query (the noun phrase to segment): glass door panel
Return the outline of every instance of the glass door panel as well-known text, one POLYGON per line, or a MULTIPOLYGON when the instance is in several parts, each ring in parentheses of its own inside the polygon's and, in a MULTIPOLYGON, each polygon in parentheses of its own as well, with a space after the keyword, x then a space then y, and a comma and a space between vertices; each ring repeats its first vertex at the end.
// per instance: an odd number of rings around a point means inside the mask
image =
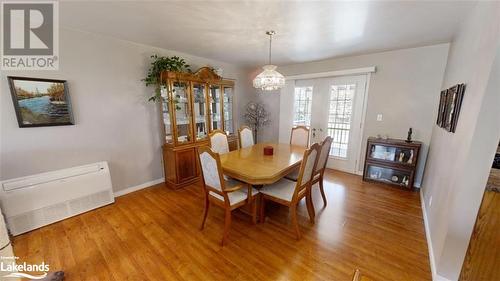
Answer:
POLYGON ((312 108, 312 104, 313 86, 296 86, 294 90, 293 121, 293 126, 305 126, 309 128, 311 125, 312 108))
POLYGON ((176 131, 177 143, 186 143, 192 141, 191 122, 191 116, 189 98, 189 90, 187 82, 173 82, 172 92, 173 98, 173 103, 176 126, 176 131))
POLYGON ((349 83, 347 84, 335 84, 331 86, 329 105, 329 112, 327 132, 333 139, 330 154, 332 156, 347 159, 347 151, 349 147, 349 138, 351 127, 351 121, 353 110, 353 100, 356 89, 356 83, 349 83))
POLYGON ((415 163, 414 154, 414 150, 409 148, 389 146, 374 144, 369 149, 370 153, 369 154, 369 159, 379 160, 389 162, 395 162, 397 163, 411 165, 415 163))
MULTIPOLYGON (((326 136, 332 137, 332 143, 329 160, 327 166, 331 168, 350 173, 357 173, 359 169, 358 160, 360 156, 361 146, 361 125, 362 119, 366 80, 366 75, 360 75, 358 76, 349 76, 301 80, 297 80, 295 85, 296 89, 304 90, 304 96, 299 92, 294 100, 299 103, 294 108, 304 108, 303 112, 307 112, 307 106, 300 106, 302 102, 306 105, 310 98, 312 99, 310 123, 311 123, 311 143, 323 141, 326 136), (311 98, 305 94, 312 88, 311 98)), ((303 119, 308 119, 305 113, 300 112, 296 115, 303 119)))
POLYGON ((218 129, 223 130, 222 126, 221 105, 221 90, 220 86, 216 85, 212 85, 210 86, 209 95, 209 100, 211 120, 211 130, 215 130, 218 129))
POLYGON ((161 90, 161 94, 162 102, 161 100, 163 122, 165 133, 165 143, 173 143, 172 128, 170 112, 170 106, 167 87, 162 85, 161 90))
POLYGON ((234 133, 233 122, 233 89, 234 88, 225 86, 224 89, 223 107, 224 111, 224 126, 225 126, 224 130, 225 130, 227 134, 232 134, 234 133))
POLYGON ((200 140, 206 139, 209 130, 207 121, 206 102, 206 84, 193 83, 193 97, 194 101, 193 106, 193 113, 195 125, 195 136, 197 141, 200 140))
POLYGON ((367 165, 368 173, 368 177, 372 180, 387 183, 397 184, 406 187, 408 187, 410 181, 411 173, 410 171, 399 170, 388 167, 377 166, 370 164, 367 165))

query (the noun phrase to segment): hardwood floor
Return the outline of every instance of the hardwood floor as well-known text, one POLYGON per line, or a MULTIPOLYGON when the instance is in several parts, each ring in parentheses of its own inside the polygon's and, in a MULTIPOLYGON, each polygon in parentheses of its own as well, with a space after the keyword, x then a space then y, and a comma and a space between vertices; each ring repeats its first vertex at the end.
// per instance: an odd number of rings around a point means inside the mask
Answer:
POLYGON ((224 216, 222 208, 211 207, 204 231, 199 230, 203 206, 201 187, 193 185, 181 190, 170 190, 161 184, 117 198, 116 203, 16 237, 14 241, 14 250, 21 262, 38 263, 44 261, 50 265, 51 271, 64 270, 68 280, 337 280, 350 280, 358 267, 364 275, 375 280, 431 280, 428 253, 418 193, 404 191, 373 183, 362 182, 361 177, 328 170, 325 174, 325 190, 329 204, 325 209, 318 187, 313 188, 313 195, 316 212, 316 224, 310 224, 304 199, 299 205, 299 215, 302 237, 300 241, 295 240, 289 224, 288 209, 267 203, 267 222, 253 226, 249 216, 236 211, 227 247, 220 247, 224 216))

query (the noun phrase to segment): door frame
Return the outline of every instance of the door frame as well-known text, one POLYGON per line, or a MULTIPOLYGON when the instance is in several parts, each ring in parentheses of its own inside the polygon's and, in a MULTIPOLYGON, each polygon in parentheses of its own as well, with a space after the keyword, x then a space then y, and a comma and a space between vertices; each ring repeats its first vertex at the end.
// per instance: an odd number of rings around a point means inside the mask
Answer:
MULTIPOLYGON (((370 79, 370 75, 366 73, 361 74, 345 75, 342 76, 328 77, 332 79, 346 77, 357 77, 362 77, 364 84, 363 90, 356 93, 358 95, 357 97, 361 96, 361 103, 359 106, 360 113, 355 112, 356 114, 360 114, 359 119, 359 125, 356 123, 351 124, 351 125, 360 127, 354 127, 358 130, 358 136, 359 142, 354 139, 350 142, 351 148, 356 150, 351 156, 354 163, 352 170, 348 169, 335 169, 340 171, 355 174, 359 174, 359 165, 362 148, 363 139, 364 131, 363 133, 366 114, 367 96, 368 79, 370 79)), ((328 159, 334 161, 350 161, 347 159, 328 155, 328 159)), ((328 161, 327 163, 327 169, 328 167, 328 161)))
MULTIPOLYGON (((376 72, 376 66, 365 67, 352 69, 339 70, 323 72, 307 73, 285 76, 285 80, 291 80, 310 79, 330 77, 349 76, 362 75, 366 75, 366 82, 363 102, 361 115, 360 136, 359 141, 357 144, 358 148, 359 148, 356 156, 356 160, 355 169, 354 173, 358 175, 362 175, 363 171, 364 165, 361 165, 362 146, 364 141, 364 131, 366 120, 367 103, 369 96, 369 91, 371 80, 371 74, 376 72)), ((288 117, 293 121, 293 111, 291 116, 288 117)), ((293 98, 291 105, 293 108, 293 98)), ((292 124, 288 124, 288 126, 292 127, 292 124)))
POLYGON ((365 90, 364 95, 361 115, 360 136, 358 145, 359 147, 356 157, 355 174, 359 175, 363 175, 364 165, 361 165, 361 157, 363 149, 362 144, 363 146, 364 136, 364 131, 366 120, 367 103, 368 99, 369 89, 371 78, 371 72, 367 73, 366 74, 365 90))

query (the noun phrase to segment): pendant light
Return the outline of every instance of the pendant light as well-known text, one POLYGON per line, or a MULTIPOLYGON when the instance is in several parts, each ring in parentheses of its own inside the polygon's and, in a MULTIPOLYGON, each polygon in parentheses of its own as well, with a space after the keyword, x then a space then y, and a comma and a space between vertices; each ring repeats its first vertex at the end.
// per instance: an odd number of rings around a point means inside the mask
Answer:
POLYGON ((263 66, 263 71, 258 75, 257 75, 253 81, 254 88, 258 88, 264 91, 270 91, 277 90, 285 86, 285 79, 283 75, 275 70, 277 66, 271 64, 271 51, 272 37, 276 33, 273 31, 267 31, 266 34, 269 35, 269 61, 267 65, 263 66))

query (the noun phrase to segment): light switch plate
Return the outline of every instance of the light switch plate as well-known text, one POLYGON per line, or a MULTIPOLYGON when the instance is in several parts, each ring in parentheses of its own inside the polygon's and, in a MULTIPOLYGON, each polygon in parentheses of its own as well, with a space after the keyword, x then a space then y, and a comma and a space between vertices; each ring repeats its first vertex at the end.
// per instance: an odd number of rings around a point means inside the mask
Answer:
POLYGON ((377 121, 382 121, 383 119, 383 115, 381 114, 377 114, 377 121))

